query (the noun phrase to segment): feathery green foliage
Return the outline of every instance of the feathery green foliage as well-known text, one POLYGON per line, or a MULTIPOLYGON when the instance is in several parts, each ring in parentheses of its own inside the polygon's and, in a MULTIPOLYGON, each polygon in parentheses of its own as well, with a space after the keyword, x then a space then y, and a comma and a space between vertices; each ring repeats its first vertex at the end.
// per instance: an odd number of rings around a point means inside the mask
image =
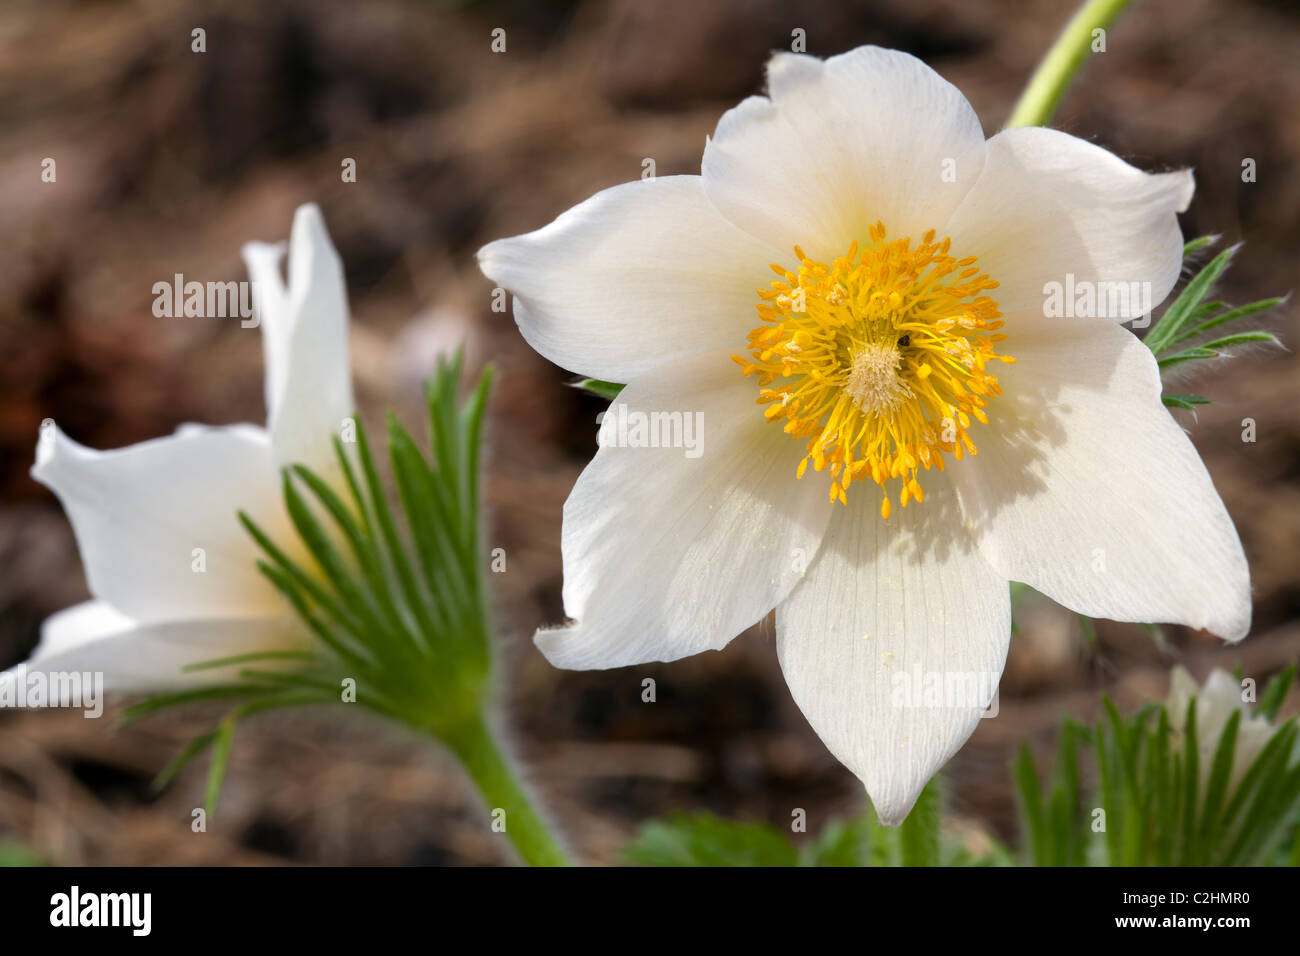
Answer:
MULTIPOLYGON (((1020 796, 1024 858, 1030 865, 1163 866, 1213 866, 1285 864, 1287 843, 1300 825, 1300 749, 1295 748, 1297 729, 1294 718, 1278 726, 1243 772, 1234 774, 1243 711, 1233 711, 1216 739, 1200 745, 1196 698, 1191 699, 1178 731, 1164 706, 1149 706, 1126 718, 1105 698, 1103 716, 1091 729, 1066 720, 1060 734, 1049 786, 1043 786, 1029 748, 1024 745, 1012 771, 1020 796), (1090 788, 1082 785, 1081 753, 1091 755, 1096 781, 1090 788)), ((1296 672, 1291 666, 1267 686, 1258 712, 1272 720, 1296 672)))
MULTIPOLYGON (((1104 715, 1092 728, 1066 718, 1060 729, 1048 779, 1044 784, 1027 743, 1011 767, 1021 811, 1021 857, 995 839, 983 835, 978 853, 963 847, 941 828, 938 792, 933 780, 900 828, 881 827, 870 809, 852 820, 830 822, 814 837, 798 846, 788 832, 764 822, 733 822, 708 814, 680 814, 646 823, 623 853, 630 862, 651 866, 999 866, 1300 865, 1300 750, 1295 719, 1279 724, 1247 768, 1235 767, 1243 712, 1234 711, 1211 746, 1201 747, 1195 699, 1190 700, 1179 731, 1163 706, 1149 706, 1126 718, 1105 698, 1104 715)), ((1273 679, 1260 698, 1258 713, 1273 721, 1296 675, 1294 664, 1273 679)))
MULTIPOLYGON (((1260 345, 1281 346, 1274 333, 1256 329, 1225 334, 1214 332, 1282 304, 1283 298, 1269 298, 1233 308, 1221 301, 1206 301, 1207 296, 1226 272, 1240 247, 1236 244, 1222 251, 1197 272, 1142 340, 1156 357, 1162 374, 1191 363, 1232 355, 1243 346, 1260 345)), ((1209 398, 1192 394, 1166 393, 1162 399, 1167 406, 1190 410, 1211 402, 1209 398)), ((1218 236, 1205 236, 1189 241, 1184 248, 1185 261, 1218 242, 1218 236)))

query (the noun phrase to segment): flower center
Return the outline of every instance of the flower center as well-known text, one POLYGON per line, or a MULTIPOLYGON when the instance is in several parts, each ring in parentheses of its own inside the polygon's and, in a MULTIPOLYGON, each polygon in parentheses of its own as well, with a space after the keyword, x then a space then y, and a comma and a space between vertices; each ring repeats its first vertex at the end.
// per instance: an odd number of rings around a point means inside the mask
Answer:
POLYGON ((903 359, 901 351, 894 345, 869 342, 853 354, 848 376, 844 389, 862 411, 871 414, 884 414, 915 394, 899 374, 903 359))
MULTIPOLYGON (((985 369, 991 361, 1015 362, 995 349, 1004 338, 997 303, 986 294, 999 285, 975 266, 974 256, 958 260, 949 254, 950 238, 936 242, 933 229, 914 248, 910 238, 887 240, 885 227, 880 222, 869 229, 869 245, 860 251, 856 240, 845 255, 829 265, 809 259, 797 245, 793 250, 800 263, 797 273, 772 265, 780 279, 758 292, 761 324, 748 335, 750 357, 732 356, 748 375, 756 376, 768 421, 784 420, 786 433, 809 441, 797 473, 802 478, 809 464, 831 477, 830 498, 845 503, 851 481, 868 477, 884 489, 887 481, 900 480, 899 504, 925 500, 918 476, 921 469, 944 468, 944 452, 959 460, 978 451, 967 433, 973 418, 985 424, 987 401, 1001 393, 996 377, 985 369)), ((886 519, 892 508, 887 490, 880 509, 886 519)))

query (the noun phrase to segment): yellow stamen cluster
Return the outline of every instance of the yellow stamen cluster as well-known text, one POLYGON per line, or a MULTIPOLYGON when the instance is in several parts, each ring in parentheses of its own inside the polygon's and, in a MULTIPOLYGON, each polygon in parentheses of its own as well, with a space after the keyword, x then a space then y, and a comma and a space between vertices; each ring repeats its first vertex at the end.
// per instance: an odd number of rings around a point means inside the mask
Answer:
MULTIPOLYGON (((993 361, 1015 362, 994 349, 1006 336, 995 332, 1002 327, 997 303, 986 294, 999 285, 975 266, 974 256, 958 260, 949 254, 950 238, 936 241, 933 229, 914 248, 910 238, 887 240, 883 223, 869 228, 869 244, 860 251, 856 240, 845 255, 829 265, 809 259, 797 245, 798 272, 772 265, 780 279, 758 292, 761 325, 748 334, 750 357, 732 356, 748 375, 756 377, 768 421, 785 420, 784 430, 795 438, 808 438, 807 453, 797 468, 801 478, 810 464, 831 477, 830 497, 843 503, 852 480, 868 477, 883 487, 888 480, 900 479, 899 504, 925 500, 918 471, 944 468, 943 452, 959 460, 978 451, 967 433, 973 419, 986 423, 987 400, 1001 393, 997 380, 986 368, 993 361)), ((888 519, 892 505, 886 492, 880 511, 888 519)))

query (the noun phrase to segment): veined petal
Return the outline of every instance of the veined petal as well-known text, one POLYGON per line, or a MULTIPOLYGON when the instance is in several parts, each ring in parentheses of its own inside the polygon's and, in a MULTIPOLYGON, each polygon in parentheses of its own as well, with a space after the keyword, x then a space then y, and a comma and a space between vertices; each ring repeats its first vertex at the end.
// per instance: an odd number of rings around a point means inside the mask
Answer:
POLYGON ((961 528, 955 498, 936 487, 923 503, 896 510, 888 520, 881 519, 874 495, 849 493, 848 514, 836 517, 805 580, 777 610, 777 645, 781 666, 797 704, 831 752, 863 781, 882 823, 900 824, 929 780, 972 734, 995 692, 1005 662, 1010 636, 1010 600, 1006 579, 988 566, 961 528))
POLYGON ((742 377, 726 354, 713 353, 666 365, 632 382, 605 413, 603 446, 579 479, 563 510, 564 610, 575 622, 564 628, 539 632, 535 641, 553 665, 573 669, 607 668, 651 661, 668 661, 726 645, 733 637, 762 618, 791 591, 814 556, 831 510, 825 483, 795 478, 802 445, 763 419, 752 380, 742 377), (639 416, 647 416, 649 429, 659 431, 650 415, 679 412, 697 447, 615 447, 608 442, 638 443, 639 416))
POLYGON ((750 97, 723 116, 703 155, 704 187, 711 201, 734 223, 787 253, 797 242, 815 259, 829 262, 845 253, 851 242, 868 243, 868 227, 882 220, 892 237, 919 236, 945 223, 976 179, 984 163, 985 141, 978 117, 960 92, 917 58, 904 53, 873 47, 862 47, 824 61, 805 55, 782 53, 773 57, 768 68, 769 97, 750 97))
POLYGON ((58 612, 43 622, 41 640, 30 659, 0 675, 0 682, 34 674, 103 673, 104 690, 127 693, 163 691, 231 679, 239 667, 218 668, 186 673, 181 670, 187 665, 265 650, 301 650, 310 646, 309 636, 294 617, 184 620, 143 624, 119 613, 103 601, 89 601, 58 612))
POLYGON ((276 461, 281 465, 303 463, 323 474, 330 475, 337 468, 330 440, 354 411, 348 339, 349 313, 342 265, 328 235, 318 206, 310 204, 299 207, 295 215, 289 247, 289 283, 286 291, 278 269, 284 246, 252 242, 244 247, 245 263, 255 284, 264 345, 268 423, 276 461))
POLYGON ((1107 305, 1093 305, 1093 315, 1123 322, 1159 305, 1173 287, 1181 269, 1183 240, 1176 216, 1189 204, 1195 186, 1189 170, 1151 175, 1134 168, 1106 150, 1056 130, 1032 127, 1006 130, 988 140, 988 156, 981 175, 940 233, 951 237, 954 255, 978 257, 978 267, 1001 284, 992 295, 1006 314, 1025 310, 1042 317, 1053 282, 1064 296, 1089 284, 1107 305))
POLYGON ((706 200, 699 176, 671 176, 623 184, 601 191, 536 232, 492 242, 478 252, 479 265, 486 276, 514 294, 514 314, 522 334, 532 347, 557 365, 582 375, 627 383, 657 365, 700 352, 742 346, 755 320, 756 292, 770 277, 769 264, 781 258, 780 251, 766 247, 727 222, 706 200))
POLYGON ((282 600, 255 567, 258 550, 237 519, 237 509, 247 510, 278 542, 297 541, 285 514, 267 433, 250 425, 215 428, 187 425, 173 435, 110 451, 84 448, 50 424, 42 430, 31 475, 57 494, 74 528, 91 593, 141 623, 180 618, 267 616, 284 612, 282 600))
POLYGON ((989 562, 1006 577, 1025 582, 1079 613, 1122 621, 1179 623, 1209 630, 1231 641, 1243 638, 1249 627, 1251 608, 1248 568, 1237 533, 1192 443, 1162 405, 1159 372, 1151 352, 1125 329, 1097 319, 1072 319, 1026 327, 1016 339, 1018 362, 999 372, 1004 395, 988 407, 989 424, 971 433, 980 452, 950 470, 959 488, 965 516, 989 562))

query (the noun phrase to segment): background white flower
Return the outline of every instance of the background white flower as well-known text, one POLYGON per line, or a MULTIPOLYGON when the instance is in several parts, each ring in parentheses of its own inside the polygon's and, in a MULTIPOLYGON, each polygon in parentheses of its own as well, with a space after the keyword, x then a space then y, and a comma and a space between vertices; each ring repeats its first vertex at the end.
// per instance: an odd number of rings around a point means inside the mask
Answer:
MULTIPOLYGON (((290 235, 288 288, 279 272, 286 244, 249 243, 242 251, 257 294, 266 366, 267 427, 183 425, 171 436, 103 452, 81 446, 49 423, 42 430, 31 475, 55 492, 72 522, 93 599, 50 616, 24 672, 103 671, 106 688, 123 691, 159 690, 230 676, 220 670, 182 674, 183 665, 260 650, 308 646, 308 634, 255 564, 260 552, 236 517, 242 508, 281 542, 298 541, 283 507, 279 469, 300 462, 329 477, 337 470, 330 439, 354 410, 348 354, 348 309, 341 265, 316 205, 298 208, 290 235), (202 549, 202 571, 197 571, 195 549, 202 549)), ((19 667, 0 675, 0 680, 15 680, 19 667)))
POLYGON ((1213 765, 1214 754, 1227 723, 1234 711, 1242 711, 1226 792, 1231 793, 1276 730, 1264 714, 1253 713, 1243 698, 1243 686, 1228 672, 1216 667, 1200 686, 1186 669, 1180 666, 1173 670, 1170 690, 1166 705, 1170 726, 1180 739, 1185 732, 1188 707, 1191 698, 1196 697, 1196 730, 1199 755, 1198 762, 1201 786, 1205 787, 1213 765))
POLYGON ((554 665, 571 668, 613 667, 718 649, 776 607, 779 658, 793 696, 829 749, 864 781, 882 821, 901 822, 926 782, 972 733, 987 700, 934 708, 893 706, 891 681, 896 674, 978 675, 1001 672, 1010 640, 1009 580, 1023 581, 1079 613, 1120 620, 1179 622, 1237 640, 1249 629, 1249 576, 1237 534, 1192 445, 1161 403, 1161 381, 1151 351, 1118 324, 1140 309, 1107 318, 1044 319, 1044 284, 1062 280, 1149 282, 1152 303, 1165 298, 1180 273, 1182 238, 1176 219, 1193 194, 1189 172, 1146 175, 1104 150, 1055 130, 1009 129, 987 140, 965 97, 917 58, 868 46, 828 60, 779 53, 768 66, 768 96, 752 96, 723 116, 703 155, 702 175, 665 177, 607 188, 534 233, 492 243, 479 252, 482 271, 515 294, 515 317, 527 341, 548 359, 585 376, 629 384, 616 401, 642 411, 687 410, 704 413, 706 455, 692 460, 675 451, 603 446, 583 473, 564 509, 565 627, 538 633, 536 642, 554 665), (1012 364, 998 369, 1001 397, 979 409, 989 420, 968 426, 979 454, 926 473, 925 501, 885 516, 869 477, 833 511, 824 477, 795 475, 810 450, 764 417, 757 386, 731 358, 748 350, 757 292, 797 243, 812 262, 833 263, 855 243, 870 251, 877 223, 916 246, 931 229, 993 280, 1012 364))

